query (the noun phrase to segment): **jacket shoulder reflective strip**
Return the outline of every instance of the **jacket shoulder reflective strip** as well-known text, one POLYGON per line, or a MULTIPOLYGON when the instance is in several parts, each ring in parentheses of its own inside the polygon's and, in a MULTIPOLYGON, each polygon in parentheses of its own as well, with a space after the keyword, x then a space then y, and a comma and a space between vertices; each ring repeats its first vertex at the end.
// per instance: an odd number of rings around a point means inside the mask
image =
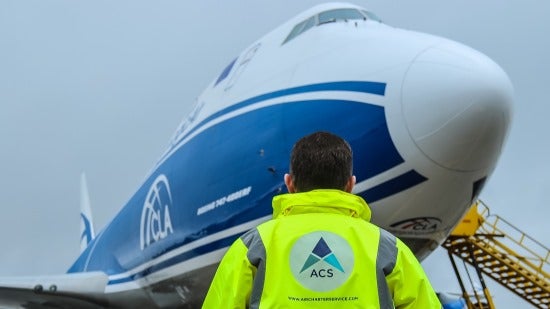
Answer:
POLYGON ((379 301, 380 303, 380 308, 394 308, 393 304, 392 295, 389 290, 389 288, 385 277, 392 272, 396 264, 397 258, 397 242, 395 236, 385 230, 380 228, 380 235, 376 263, 377 280, 379 301))
POLYGON ((254 279, 253 286, 250 298, 250 308, 259 308, 260 301, 264 286, 265 278, 266 256, 266 249, 257 228, 254 228, 241 236, 241 240, 248 249, 247 258, 252 265, 256 267, 257 270, 254 279))

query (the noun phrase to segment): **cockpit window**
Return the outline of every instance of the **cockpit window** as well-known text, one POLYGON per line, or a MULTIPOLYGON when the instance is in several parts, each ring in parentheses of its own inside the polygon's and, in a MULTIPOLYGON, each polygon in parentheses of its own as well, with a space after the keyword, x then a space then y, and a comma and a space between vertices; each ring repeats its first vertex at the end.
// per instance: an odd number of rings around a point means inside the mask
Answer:
POLYGON ((373 20, 378 22, 382 22, 382 20, 375 14, 371 12, 365 10, 361 10, 362 13, 366 16, 367 16, 367 19, 373 20))
POLYGON ((297 24, 291 31, 282 44, 284 44, 298 36, 308 30, 315 26, 338 21, 342 20, 346 21, 351 20, 365 20, 369 19, 381 22, 377 16, 370 12, 363 10, 360 11, 356 9, 350 8, 345 8, 341 9, 335 9, 323 12, 313 16, 297 24))
POLYGON ((283 44, 311 28, 316 25, 316 16, 314 16, 296 25, 292 30, 283 43, 283 44))
POLYGON ((214 87, 216 86, 228 76, 232 69, 234 65, 237 60, 237 58, 235 58, 222 72, 216 81, 214 87))
POLYGON ((319 14, 319 24, 321 24, 338 21, 339 20, 351 20, 366 19, 366 17, 361 14, 358 10, 354 9, 336 9, 334 10, 327 11, 319 14))

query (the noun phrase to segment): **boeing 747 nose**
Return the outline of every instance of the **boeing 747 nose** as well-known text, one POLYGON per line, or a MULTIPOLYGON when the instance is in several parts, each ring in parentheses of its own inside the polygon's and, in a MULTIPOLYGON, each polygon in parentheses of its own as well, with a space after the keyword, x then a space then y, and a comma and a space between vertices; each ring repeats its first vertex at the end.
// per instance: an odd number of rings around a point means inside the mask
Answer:
POLYGON ((510 123, 511 114, 512 86, 505 72, 494 62, 483 54, 460 44, 448 43, 429 48, 420 53, 411 64, 404 78, 402 92, 402 112, 410 135, 416 145, 424 155, 437 164, 447 169, 462 172, 476 171, 493 167, 500 152, 510 123))

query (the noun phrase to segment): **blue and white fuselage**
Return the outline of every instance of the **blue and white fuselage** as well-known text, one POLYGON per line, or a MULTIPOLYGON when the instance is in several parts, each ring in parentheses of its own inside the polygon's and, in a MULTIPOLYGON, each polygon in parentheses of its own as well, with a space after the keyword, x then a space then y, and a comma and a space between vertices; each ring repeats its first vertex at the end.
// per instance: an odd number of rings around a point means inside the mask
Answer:
MULTIPOLYGON (((272 196, 285 192, 283 176, 288 170, 290 151, 295 141, 306 134, 321 130, 338 134, 350 143, 354 152, 354 172, 357 178, 355 193, 363 197, 372 208, 374 222, 403 239, 422 260, 444 240, 472 203, 494 168, 504 142, 511 116, 511 84, 502 69, 486 56, 461 44, 438 37, 394 28, 379 22, 372 14, 357 6, 345 4, 328 4, 315 7, 302 13, 255 42, 228 65, 198 98, 191 113, 178 128, 167 149, 143 184, 107 227, 100 232, 69 270, 68 276, 85 272, 104 279, 104 288, 85 295, 88 302, 107 307, 155 306, 166 307, 200 304, 217 264, 229 245, 244 232, 271 217, 272 196)), ((69 290, 65 292, 78 298, 80 292, 69 290)))

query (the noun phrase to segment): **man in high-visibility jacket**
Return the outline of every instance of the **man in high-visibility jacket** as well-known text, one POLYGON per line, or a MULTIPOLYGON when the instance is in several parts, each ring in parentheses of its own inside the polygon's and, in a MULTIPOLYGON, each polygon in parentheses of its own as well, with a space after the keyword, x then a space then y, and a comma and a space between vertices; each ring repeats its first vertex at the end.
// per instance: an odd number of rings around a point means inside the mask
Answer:
POLYGON ((284 178, 289 193, 276 196, 273 200, 273 219, 246 233, 234 242, 222 260, 203 304, 203 308, 425 308, 441 308, 441 305, 420 264, 406 245, 388 232, 370 223, 370 209, 362 198, 350 193, 355 183, 355 178, 352 173, 352 152, 348 143, 336 135, 324 132, 317 132, 301 139, 295 144, 291 155, 290 174, 286 174, 284 178))

